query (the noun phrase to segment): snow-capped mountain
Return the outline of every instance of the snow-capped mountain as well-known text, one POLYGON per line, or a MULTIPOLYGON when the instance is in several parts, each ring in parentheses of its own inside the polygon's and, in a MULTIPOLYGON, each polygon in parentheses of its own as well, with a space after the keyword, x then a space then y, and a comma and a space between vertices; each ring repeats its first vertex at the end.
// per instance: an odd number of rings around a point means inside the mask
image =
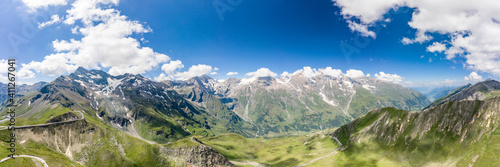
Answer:
POLYGON ((428 105, 430 101, 423 95, 416 91, 388 82, 368 77, 352 78, 342 74, 336 76, 328 75, 309 75, 302 73, 297 73, 292 75, 278 78, 268 77, 255 77, 243 79, 232 78, 219 82, 207 76, 196 77, 182 82, 166 82, 186 98, 205 108, 213 103, 223 103, 225 108, 233 111, 246 121, 258 127, 256 135, 266 135, 273 136, 287 134, 293 134, 340 126, 376 108, 389 106, 407 110, 418 110, 428 105))
POLYGON ((239 133, 248 136, 252 130, 251 125, 242 121, 234 112, 221 110, 210 113, 205 110, 194 105, 189 101, 180 96, 175 90, 170 89, 168 85, 150 80, 140 75, 125 74, 118 76, 111 75, 99 70, 87 70, 79 67, 75 72, 69 75, 59 77, 50 83, 44 86, 34 93, 21 99, 19 111, 23 111, 28 115, 39 115, 59 107, 81 110, 103 122, 117 129, 123 130, 128 133, 139 138, 143 138, 161 143, 176 140, 188 135, 195 134, 206 136, 221 133, 239 133))

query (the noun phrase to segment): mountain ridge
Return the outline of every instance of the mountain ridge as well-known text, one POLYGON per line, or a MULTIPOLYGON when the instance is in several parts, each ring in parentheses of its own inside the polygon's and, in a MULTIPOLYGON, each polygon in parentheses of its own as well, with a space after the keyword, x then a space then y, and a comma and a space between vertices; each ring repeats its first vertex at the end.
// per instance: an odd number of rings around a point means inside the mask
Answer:
POLYGON ((343 75, 335 77, 328 75, 316 75, 311 77, 300 73, 291 76, 278 78, 270 77, 254 77, 242 79, 232 78, 219 82, 207 76, 196 77, 183 81, 163 81, 186 98, 200 106, 215 102, 225 104, 224 110, 231 110, 237 114, 244 120, 258 127, 258 133, 254 136, 278 136, 282 134, 294 134, 341 126, 350 120, 360 116, 372 109, 387 106, 394 106, 412 110, 417 110, 430 104, 429 100, 423 95, 413 90, 388 82, 366 77, 353 79, 343 75))
MULTIPOLYGON (((334 131, 333 136, 337 137, 343 145, 343 151, 353 154, 360 153, 364 150, 373 150, 368 152, 375 154, 387 154, 389 158, 396 162, 403 159, 405 163, 412 164, 418 166, 426 166, 431 164, 438 165, 466 166, 472 164, 488 164, 492 159, 488 152, 500 147, 494 147, 495 143, 500 142, 498 134, 500 130, 500 96, 496 96, 488 99, 476 100, 478 99, 467 99, 456 101, 447 101, 420 111, 412 112, 391 108, 383 108, 372 110, 364 116, 357 119, 341 127, 334 131), (485 147, 490 144, 492 147, 485 147), (378 148, 378 151, 372 149, 378 148)), ((479 83, 470 87, 480 87, 485 83, 479 83)), ((492 164, 500 165, 498 162, 492 164)))

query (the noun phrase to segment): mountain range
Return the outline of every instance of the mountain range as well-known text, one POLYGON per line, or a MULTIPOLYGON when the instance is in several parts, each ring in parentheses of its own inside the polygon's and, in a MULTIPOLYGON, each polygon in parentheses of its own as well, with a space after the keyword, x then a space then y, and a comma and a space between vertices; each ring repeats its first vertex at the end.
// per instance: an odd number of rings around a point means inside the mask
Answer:
MULTIPOLYGON (((414 90, 389 82, 367 77, 352 78, 342 74, 335 76, 325 74, 313 75, 298 73, 285 77, 254 77, 242 79, 231 78, 221 82, 204 75, 183 81, 168 81, 156 82, 139 75, 126 74, 117 76, 110 75, 103 71, 78 68, 73 74, 59 77, 50 83, 40 83, 23 88, 18 100, 16 125, 22 127, 16 132, 21 143, 20 153, 33 151, 47 159, 51 159, 49 164, 95 166, 115 164, 121 166, 177 166, 194 165, 201 166, 242 164, 251 163, 285 166, 307 164, 319 160, 319 164, 334 160, 336 164, 355 165, 382 165, 380 159, 386 159, 388 163, 398 166, 405 165, 427 166, 432 165, 450 165, 482 164, 491 161, 500 139, 498 135, 500 96, 500 82, 490 80, 458 88, 432 103, 426 96, 414 90), (293 142, 287 144, 279 138, 267 140, 270 137, 282 137, 293 142), (274 149, 262 148, 258 145, 264 145, 274 149), (335 158, 319 159, 328 155, 335 158), (243 148, 246 142, 252 147, 243 148), (269 151, 277 153, 268 155, 269 151), (287 151, 278 153, 282 149, 287 151)), ((8 131, 0 130, 0 138, 8 137, 8 131)), ((0 115, 6 115, 5 107, 0 115)), ((5 142, 1 147, 8 147, 5 142)))
POLYGON ((184 81, 166 81, 165 83, 181 94, 184 98, 189 100, 198 106, 209 111, 233 111, 242 119, 259 128, 254 136, 279 136, 285 134, 302 134, 312 131, 341 126, 373 109, 389 106, 409 110, 419 110, 431 103, 425 96, 418 92, 392 83, 367 77, 351 78, 345 75, 336 76, 324 75, 307 76, 303 73, 298 73, 291 76, 278 78, 268 77, 256 77, 243 79, 231 78, 221 82, 206 76, 195 77, 184 81))

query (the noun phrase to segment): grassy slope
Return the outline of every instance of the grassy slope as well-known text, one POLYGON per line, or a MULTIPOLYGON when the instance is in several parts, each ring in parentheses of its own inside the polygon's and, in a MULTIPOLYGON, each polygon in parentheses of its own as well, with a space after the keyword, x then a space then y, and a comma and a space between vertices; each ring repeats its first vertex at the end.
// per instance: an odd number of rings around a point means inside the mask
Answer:
MULTIPOLYGON (((74 159, 80 160, 83 158, 87 160, 86 166, 169 166, 169 163, 160 154, 160 145, 152 145, 131 136, 122 131, 117 130, 105 124, 91 115, 85 114, 86 119, 90 126, 95 128, 93 139, 86 141, 92 143, 83 148, 79 151, 73 152, 74 159), (120 147, 123 148, 124 152, 120 152, 120 147)), ((82 166, 74 161, 72 161, 56 148, 51 147, 46 143, 51 141, 36 142, 29 140, 22 144, 20 144, 18 139, 16 147, 18 149, 15 154, 23 154, 37 156, 43 158, 47 162, 49 166, 82 166)), ((9 160, 0 165, 1 166, 19 162, 21 166, 29 166, 33 161, 16 160, 14 161, 9 160)), ((2 142, 0 146, 0 155, 5 158, 8 154, 7 149, 9 143, 2 142)), ((8 140, 9 131, 5 130, 0 131, 0 137, 2 141, 8 140)))
MULTIPOLYGON (((45 107, 41 111, 29 116, 23 115, 19 117, 16 117, 16 126, 28 125, 43 124, 54 117, 58 116, 70 111, 72 109, 59 106, 52 108, 49 106, 45 107)), ((7 126, 11 122, 7 121, 0 124, 3 126, 7 126)))
POLYGON ((327 130, 300 136, 275 138, 268 139, 264 138, 245 138, 236 134, 229 134, 213 137, 209 137, 199 138, 202 142, 216 149, 230 160, 241 162, 249 161, 274 166, 293 166, 303 164, 317 158, 328 154, 338 148, 337 143, 325 134, 333 130, 327 130))

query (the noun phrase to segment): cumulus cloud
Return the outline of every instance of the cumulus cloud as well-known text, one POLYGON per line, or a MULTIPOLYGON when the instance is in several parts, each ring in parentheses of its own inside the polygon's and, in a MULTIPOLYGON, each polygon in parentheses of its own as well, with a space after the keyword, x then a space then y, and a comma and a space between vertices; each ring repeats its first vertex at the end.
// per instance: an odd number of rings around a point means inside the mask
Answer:
POLYGON ((375 32, 368 30, 368 25, 366 24, 358 23, 348 20, 347 23, 348 23, 348 27, 353 31, 361 33, 362 36, 376 38, 376 36, 375 32))
POLYGON ((43 8, 45 8, 49 6, 65 5, 67 4, 66 0, 22 0, 23 3, 28 7, 30 12, 34 12, 38 9, 43 8))
POLYGON ((112 6, 118 5, 118 0, 76 0, 72 5, 71 9, 67 10, 63 23, 75 27, 73 32, 79 32, 83 37, 80 39, 61 40, 57 39, 53 41, 53 46, 56 53, 46 56, 42 62, 36 62, 34 61, 24 65, 22 70, 27 70, 51 76, 61 75, 65 73, 73 71, 79 66, 98 69, 103 68, 109 68, 109 73, 113 75, 118 75, 126 73, 137 74, 141 74, 151 70, 161 64, 169 61, 170 59, 167 55, 161 54, 148 47, 142 47, 137 39, 131 37, 131 35, 151 32, 150 28, 145 27, 137 21, 130 20, 127 16, 123 15, 112 6), (79 21, 85 26, 79 27, 74 24, 79 21), (45 60, 56 60, 57 64, 45 60))
POLYGON ((249 76, 249 78, 245 78, 241 80, 240 84, 248 84, 256 80, 257 78, 262 77, 275 77, 278 75, 267 68, 261 68, 256 71, 245 74, 247 76, 249 76))
POLYGON ((254 72, 250 72, 244 75, 247 75, 245 76, 260 77, 264 77, 268 76, 275 77, 278 75, 267 68, 261 68, 259 69, 258 70, 254 72))
POLYGON ((433 44, 427 47, 427 51, 430 52, 442 52, 446 50, 446 45, 443 44, 438 42, 434 42, 433 44))
POLYGON ((470 76, 466 76, 463 78, 467 81, 476 82, 481 81, 483 80, 482 76, 478 75, 476 72, 472 72, 468 75, 470 76))
POLYGON ((184 68, 184 66, 180 60, 176 60, 174 61, 170 61, 169 63, 162 65, 161 70, 165 72, 166 74, 173 75, 175 71, 179 70, 180 69, 184 68))
POLYGON ((9 65, 8 64, 8 60, 5 59, 1 59, 0 62, 0 74, 6 74, 8 73, 8 69, 9 65))
POLYGON ((170 63, 163 64, 161 68, 163 72, 158 76, 153 79, 157 81, 174 80, 186 80, 191 78, 208 74, 212 75, 216 75, 219 68, 210 66, 211 65, 200 64, 191 66, 187 71, 182 71, 181 73, 181 69, 185 67, 184 66, 180 60, 177 60, 173 61, 168 62, 170 63))
POLYGON ((400 0, 376 0, 378 1, 370 0, 334 0, 336 6, 339 6, 341 10, 341 13, 346 21, 347 19, 348 26, 352 31, 356 31, 360 33, 364 36, 368 36, 373 38, 377 37, 376 36, 375 32, 368 30, 368 27, 374 26, 375 21, 389 21, 382 16, 393 8, 397 6, 402 3, 400 0))
POLYGON ((330 76, 336 78, 340 77, 342 75, 342 71, 339 69, 334 69, 331 67, 327 67, 324 69, 320 69, 318 70, 321 74, 330 76))
POLYGON ((7 63, 8 61, 5 59, 1 59, 0 62, 0 83, 8 83, 7 75, 8 73, 8 67, 9 67, 7 63))
POLYGON ((294 75, 300 74, 305 77, 307 78, 311 78, 315 76, 321 75, 325 75, 333 77, 339 77, 342 75, 342 71, 339 69, 333 69, 332 67, 320 68, 321 69, 312 68, 308 66, 301 68, 293 73, 289 73, 286 71, 281 74, 282 77, 290 77, 294 75))
POLYGON ((404 78, 405 77, 402 77, 396 74, 387 74, 383 72, 378 72, 380 73, 376 73, 375 76, 378 79, 386 81, 395 83, 400 84, 401 84, 404 78))
POLYGON ((237 73, 239 72, 228 72, 226 75, 230 76, 235 75, 239 74, 237 73))
POLYGON ((32 69, 41 74, 51 76, 55 76, 66 73, 75 71, 75 70, 79 67, 69 62, 71 61, 66 57, 69 57, 69 55, 73 55, 73 53, 55 53, 57 54, 52 54, 48 56, 44 57, 44 60, 40 62, 33 61, 27 64, 22 64, 22 67, 20 71, 23 71, 23 75, 20 76, 26 78, 31 78, 35 76, 33 72, 33 71, 27 69, 32 69))
POLYGON ((420 44, 428 41, 433 39, 433 37, 426 34, 424 33, 426 32, 419 31, 416 33, 416 37, 413 39, 412 39, 405 37, 402 39, 402 43, 406 45, 416 43, 420 43, 420 44))
POLYGON ((346 72, 346 76, 347 76, 351 78, 356 78, 365 77, 365 73, 364 75, 363 71, 359 70, 351 69, 346 72))
POLYGON ((312 68, 308 66, 304 67, 302 68, 304 69, 300 69, 293 73, 295 74, 293 75, 298 74, 303 74, 301 75, 307 78, 311 78, 317 75, 317 70, 312 68))
POLYGON ((177 73, 175 74, 175 78, 176 76, 178 80, 186 80, 195 77, 200 76, 211 73, 213 69, 212 70, 212 66, 203 64, 198 64, 200 65, 194 65, 190 67, 188 71, 177 73))
POLYGON ((159 81, 171 80, 175 78, 175 74, 178 73, 180 69, 184 68, 184 66, 180 60, 174 60, 176 61, 171 61, 168 63, 164 64, 161 66, 161 70, 164 72, 159 75, 159 76, 154 78, 154 80, 159 81))
POLYGON ((290 73, 286 71, 285 71, 281 74, 279 75, 282 77, 291 77, 293 74, 290 73))
POLYGON ((46 22, 40 23, 39 22, 38 28, 41 29, 47 26, 49 26, 53 24, 61 22, 61 21, 58 14, 53 15, 51 16, 51 20, 46 22))
POLYGON ((165 73, 161 73, 159 76, 155 77, 154 76, 154 80, 159 81, 157 82, 170 80, 173 78, 171 76, 167 76, 165 73))
POLYGON ((442 40, 438 42, 447 46, 443 51, 443 46, 433 45, 427 51, 436 52, 444 51, 446 58, 451 60, 458 56, 466 58, 467 67, 475 71, 485 72, 500 76, 500 1, 490 0, 477 0, 472 3, 468 1, 444 0, 379 0, 375 1, 371 0, 335 0, 335 5, 341 7, 341 13, 351 29, 366 35, 365 29, 357 28, 351 28, 356 26, 353 22, 368 27, 374 27, 376 23, 382 21, 390 9, 396 9, 402 7, 407 7, 413 9, 412 17, 409 26, 417 31, 414 40, 406 37, 402 39, 403 44, 422 43, 433 39, 434 34, 449 36, 450 40, 442 40))

